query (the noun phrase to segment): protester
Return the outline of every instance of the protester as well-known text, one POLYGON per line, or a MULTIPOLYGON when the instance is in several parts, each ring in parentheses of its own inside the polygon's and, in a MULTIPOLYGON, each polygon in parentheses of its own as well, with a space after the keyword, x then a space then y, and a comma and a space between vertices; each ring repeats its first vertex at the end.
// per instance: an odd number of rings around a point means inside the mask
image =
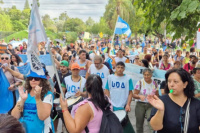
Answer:
POLYGON ((142 61, 141 59, 140 66, 144 67, 149 68, 149 62, 145 59, 143 59, 142 61))
MULTIPOLYGON (((110 97, 112 105, 113 105, 113 110, 115 111, 120 110, 124 110, 128 112, 132 111, 131 110, 131 107, 130 107, 132 99, 132 95, 133 85, 132 79, 128 76, 123 74, 123 73, 125 69, 125 64, 121 61, 116 64, 116 71, 114 75, 109 75, 108 78, 105 88, 105 94, 109 97, 110 97)), ((128 117, 127 115, 127 122, 125 126, 123 127, 124 131, 124 133, 134 133, 134 130, 132 126, 128 117)))
POLYGON ((135 55, 134 64, 140 66, 141 64, 139 60, 139 56, 137 55, 136 57, 135 55))
MULTIPOLYGON (((143 72, 143 76, 144 78, 137 82, 135 86, 133 94, 133 98, 137 99, 135 110, 136 122, 136 127, 137 133, 142 133, 144 132, 143 127, 145 116, 145 114, 148 119, 150 116, 151 111, 152 107, 149 103, 147 99, 147 96, 153 94, 159 95, 158 94, 158 86, 156 82, 152 80, 152 70, 150 69, 144 69, 143 72)), ((148 131, 153 132, 150 125, 149 126, 150 130, 148 131)))
POLYGON ((200 67, 198 66, 197 68, 196 66, 193 70, 193 75, 194 75, 193 79, 195 87, 195 97, 199 99, 200 101, 200 67))
POLYGON ((101 56, 96 55, 94 58, 94 64, 91 64, 89 68, 87 73, 86 74, 86 80, 87 78, 90 74, 96 74, 100 76, 102 80, 103 84, 102 88, 105 89, 105 86, 107 81, 108 75, 110 75, 109 69, 103 64, 103 60, 101 56))
POLYGON ((11 60, 10 64, 15 66, 16 67, 24 65, 24 64, 21 59, 17 54, 12 54, 11 56, 11 60))
POLYGON ((17 119, 10 115, 4 114, 0 114, 0 132, 3 133, 25 133, 25 131, 22 125, 17 119))
POLYGON ((51 50, 52 54, 55 56, 56 60, 61 61, 62 57, 61 56, 57 51, 57 47, 52 47, 51 50))
POLYGON ((197 61, 198 63, 198 58, 196 56, 192 55, 189 57, 191 58, 190 62, 184 65, 183 68, 184 69, 191 74, 192 74, 192 70, 195 68, 197 61))
POLYGON ((12 44, 8 44, 8 49, 6 51, 7 54, 11 54, 9 55, 15 54, 15 52, 13 48, 12 44))
POLYGON ((180 61, 181 62, 181 66, 184 66, 184 57, 182 55, 182 51, 181 50, 177 50, 176 53, 175 57, 174 55, 174 60, 176 61, 180 61))
POLYGON ((87 72, 92 62, 90 60, 86 59, 86 53, 88 53, 84 50, 80 50, 79 53, 79 58, 76 62, 79 64, 80 68, 80 76, 85 77, 86 76, 86 72, 87 72))
POLYGON ((170 64, 168 58, 169 60, 169 55, 165 54, 164 56, 163 54, 162 61, 160 68, 162 70, 168 70, 172 68, 172 65, 170 64))
POLYGON ((179 61, 175 61, 174 63, 174 67, 172 68, 177 69, 181 68, 181 62, 179 61))
POLYGON ((154 107, 151 113, 150 122, 151 125, 153 129, 159 133, 170 133, 177 132, 181 133, 185 132, 192 133, 197 133, 199 132, 200 120, 200 101, 194 98, 194 90, 195 90, 193 81, 189 73, 183 69, 172 69, 168 71, 167 72, 165 76, 166 82, 167 83, 166 90, 169 94, 162 96, 160 100, 156 95, 148 95, 147 99, 148 99, 149 103, 154 107))
POLYGON ((38 132, 52 132, 54 133, 54 130, 53 123, 50 117, 51 112, 53 104, 53 93, 51 92, 51 88, 49 83, 48 83, 45 75, 38 75, 34 72, 31 71, 31 72, 27 77, 25 85, 25 92, 23 86, 20 86, 19 89, 20 97, 16 105, 12 111, 11 115, 20 120, 20 122, 25 123, 26 127, 25 128, 27 133, 38 132))
POLYGON ((98 133, 100 130, 101 123, 103 114, 102 110, 104 110, 106 106, 107 106, 109 102, 105 96, 103 90, 102 86, 102 82, 101 78, 97 75, 91 75, 87 78, 86 85, 85 84, 88 95, 88 98, 74 106, 70 116, 70 112, 68 111, 68 107, 67 100, 63 100, 61 96, 60 99, 63 115, 65 124, 68 131, 69 132, 75 132, 79 133, 80 132, 84 132, 86 127, 86 125, 90 133, 98 133))
POLYGON ((84 93, 84 89, 86 81, 86 79, 80 75, 80 67, 78 63, 73 63, 71 66, 71 70, 72 74, 70 76, 66 76, 63 80, 62 85, 63 93, 65 94, 65 98, 69 98, 69 97, 77 95, 76 96, 88 97, 87 96, 87 95, 88 94, 84 93))

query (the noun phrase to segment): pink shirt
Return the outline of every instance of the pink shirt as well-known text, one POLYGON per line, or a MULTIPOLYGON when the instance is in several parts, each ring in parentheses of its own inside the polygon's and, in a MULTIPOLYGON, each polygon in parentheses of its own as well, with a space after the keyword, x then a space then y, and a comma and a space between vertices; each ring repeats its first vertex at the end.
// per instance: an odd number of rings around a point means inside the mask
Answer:
MULTIPOLYGON (((90 133, 99 133, 102 119, 103 113, 101 109, 99 109, 97 110, 92 102, 87 100, 86 98, 85 100, 84 100, 76 105, 74 105, 72 109, 71 114, 74 119, 75 115, 75 114, 79 106, 81 106, 87 103, 89 103, 90 106, 93 111, 94 116, 92 120, 90 120, 87 126, 89 130, 90 133)), ((84 130, 80 133, 85 133, 85 130, 84 130)))
POLYGON ((166 68, 162 62, 160 69, 165 70, 166 70, 170 69, 171 65, 169 62, 167 67, 166 68))

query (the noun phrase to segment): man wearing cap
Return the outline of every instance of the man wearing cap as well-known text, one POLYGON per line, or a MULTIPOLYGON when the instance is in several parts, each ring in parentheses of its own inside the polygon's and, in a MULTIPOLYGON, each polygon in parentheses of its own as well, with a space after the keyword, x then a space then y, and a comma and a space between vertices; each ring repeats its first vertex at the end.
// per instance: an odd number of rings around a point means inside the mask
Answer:
POLYGON ((121 49, 120 48, 117 52, 118 56, 117 54, 117 57, 115 57, 112 63, 114 69, 115 68, 116 64, 121 61, 121 62, 126 63, 130 63, 129 59, 125 57, 124 56, 124 51, 121 49))
POLYGON ((63 93, 65 94, 65 98, 68 98, 75 95, 78 96, 86 97, 86 93, 83 93, 83 90, 85 86, 86 80, 86 79, 79 75, 80 69, 80 67, 78 63, 74 63, 71 65, 71 69, 72 75, 65 77, 62 83, 62 85, 63 93))
MULTIPOLYGON (((64 78, 70 75, 71 75, 71 73, 68 69, 69 65, 68 61, 64 60, 63 59, 60 63, 60 68, 59 66, 58 74, 60 82, 61 84, 64 80, 64 78)), ((55 94, 55 98, 59 98, 60 96, 59 94, 61 93, 59 87, 55 73, 53 79, 53 80, 55 84, 54 89, 55 87, 54 92, 55 90, 54 96, 55 94)), ((58 119, 55 119, 54 123, 55 131, 57 131, 57 129, 59 114, 57 118, 58 119)), ((57 114, 57 112, 55 108, 53 108, 53 117, 51 118, 54 118, 57 114)))
POLYGON ((195 68, 197 61, 198 63, 198 59, 195 55, 191 55, 190 58, 191 58, 190 62, 184 65, 183 69, 184 69, 191 74, 192 74, 192 70, 195 68))

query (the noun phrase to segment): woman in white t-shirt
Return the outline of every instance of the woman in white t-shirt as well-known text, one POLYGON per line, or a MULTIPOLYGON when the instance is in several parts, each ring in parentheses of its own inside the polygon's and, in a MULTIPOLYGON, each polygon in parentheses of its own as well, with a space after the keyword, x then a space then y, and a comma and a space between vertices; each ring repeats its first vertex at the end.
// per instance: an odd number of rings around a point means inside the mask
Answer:
MULTIPOLYGON (((137 99, 135 111, 136 121, 136 132, 140 133, 143 132, 143 126, 145 117, 145 113, 148 119, 150 116, 151 111, 152 107, 149 103, 147 99, 148 94, 149 95, 153 95, 157 94, 158 96, 158 86, 155 81, 152 80, 152 70, 150 69, 144 69, 143 72, 143 76, 144 78, 140 80, 136 83, 133 95, 133 98, 137 99)), ((149 124, 149 132, 153 132, 153 131, 149 124)))

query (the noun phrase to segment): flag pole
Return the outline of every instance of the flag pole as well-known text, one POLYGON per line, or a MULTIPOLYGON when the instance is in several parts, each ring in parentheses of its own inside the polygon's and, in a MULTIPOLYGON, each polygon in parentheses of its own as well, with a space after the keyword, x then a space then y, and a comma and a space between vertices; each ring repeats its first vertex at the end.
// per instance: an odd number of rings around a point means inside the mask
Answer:
POLYGON ((50 43, 49 39, 47 43, 48 43, 48 49, 50 56, 50 60, 51 58, 52 63, 55 73, 58 84, 61 94, 62 98, 64 98, 64 95, 63 90, 62 90, 60 81, 57 70, 55 66, 55 62, 54 62, 52 54, 49 43, 50 43))
POLYGON ((112 46, 114 39, 116 29, 116 25, 118 21, 119 15, 118 16, 116 22, 114 31, 112 40, 111 45, 111 51, 113 48, 112 46))

